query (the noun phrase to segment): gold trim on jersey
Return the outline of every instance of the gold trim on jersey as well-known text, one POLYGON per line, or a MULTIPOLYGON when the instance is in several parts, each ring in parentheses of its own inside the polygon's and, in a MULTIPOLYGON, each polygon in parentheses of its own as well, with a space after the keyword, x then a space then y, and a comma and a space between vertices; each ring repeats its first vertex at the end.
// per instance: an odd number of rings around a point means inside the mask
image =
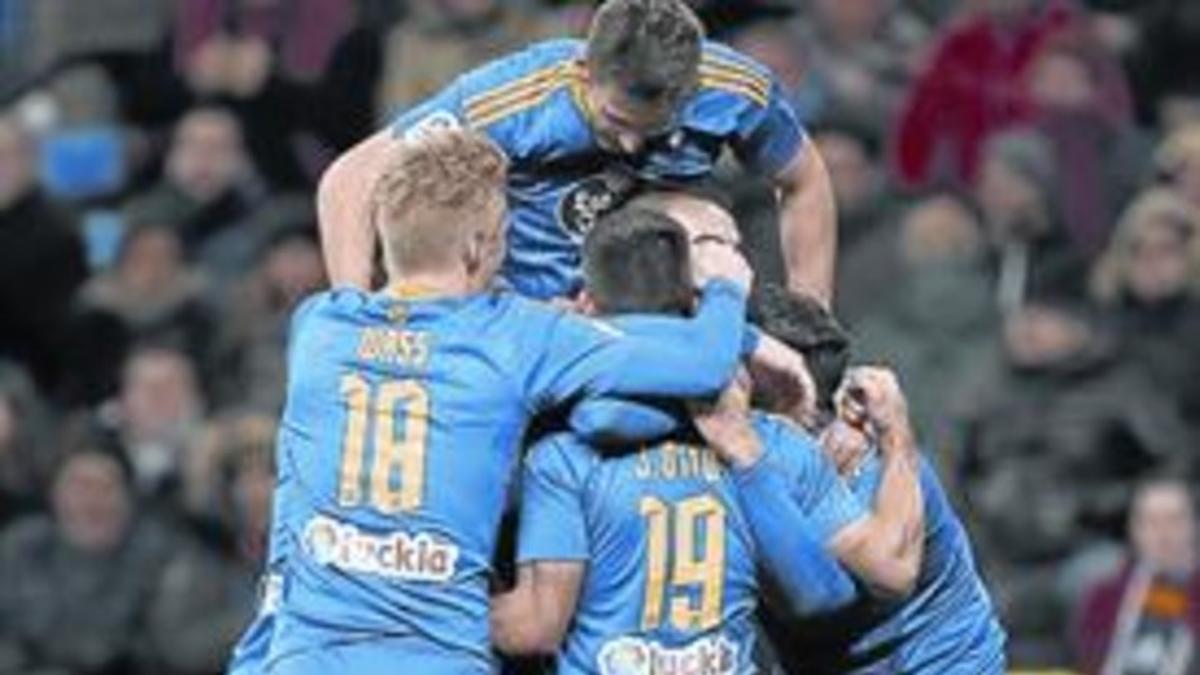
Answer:
POLYGON ((534 72, 524 77, 468 99, 464 107, 467 120, 470 126, 477 127, 487 126, 507 117, 532 107, 542 102, 558 89, 567 84, 577 75, 578 63, 568 60, 534 72))
POLYGON ((714 88, 745 96, 765 107, 770 99, 771 83, 769 78, 745 66, 705 53, 700 66, 700 83, 702 87, 714 88))

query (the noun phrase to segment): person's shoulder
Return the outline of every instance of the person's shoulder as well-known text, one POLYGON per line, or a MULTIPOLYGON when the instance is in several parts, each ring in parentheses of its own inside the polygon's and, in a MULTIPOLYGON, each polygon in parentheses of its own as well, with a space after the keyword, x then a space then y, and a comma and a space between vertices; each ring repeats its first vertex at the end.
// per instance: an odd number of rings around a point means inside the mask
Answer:
POLYGON ((735 106, 764 108, 768 105, 773 84, 773 75, 768 68, 754 59, 725 45, 713 42, 704 42, 699 71, 699 82, 694 104, 709 102, 735 106))
POLYGON ((507 291, 503 294, 503 308, 512 315, 512 320, 528 327, 537 326, 547 328, 556 324, 568 324, 586 330, 594 330, 598 333, 613 337, 622 337, 626 332, 610 321, 586 315, 539 300, 523 297, 507 291))
POLYGON ((554 94, 580 81, 583 74, 582 60, 585 45, 579 40, 558 39, 539 42, 490 63, 463 77, 462 82, 465 95, 462 102, 464 120, 472 128, 486 128, 517 120, 545 109, 554 94))
POLYGON ((556 476, 560 481, 574 485, 584 484, 587 476, 599 461, 599 456, 587 443, 569 432, 559 432, 547 436, 539 441, 529 450, 525 460, 527 469, 537 474, 556 476))
POLYGON ((779 414, 754 409, 751 413, 751 421, 757 431, 763 435, 764 443, 769 439, 773 440, 781 436, 791 436, 804 441, 815 443, 815 438, 806 430, 791 419, 779 414))
POLYGON ((369 303, 370 295, 366 292, 353 286, 338 286, 310 295, 299 303, 293 313, 293 327, 305 322, 312 320, 330 319, 353 314, 362 310, 369 303))

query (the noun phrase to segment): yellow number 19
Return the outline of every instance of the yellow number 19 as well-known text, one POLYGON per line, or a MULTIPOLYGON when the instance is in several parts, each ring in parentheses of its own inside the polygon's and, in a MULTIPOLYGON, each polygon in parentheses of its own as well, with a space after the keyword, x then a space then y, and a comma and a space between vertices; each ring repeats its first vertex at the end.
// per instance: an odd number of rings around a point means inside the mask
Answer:
POLYGON ((681 587, 700 587, 699 607, 694 606, 688 595, 675 591, 670 599, 670 617, 672 625, 680 631, 706 630, 720 623, 725 569, 725 507, 716 497, 707 494, 687 499, 672 506, 654 497, 643 497, 640 510, 647 523, 647 579, 642 624, 644 630, 654 629, 662 623, 668 573, 668 556, 673 560, 670 570, 670 584, 673 589, 681 587), (698 531, 703 526, 704 546, 697 551, 698 531), (668 551, 670 529, 674 529, 674 548, 668 551))
POLYGON ((389 514, 419 508, 423 502, 425 467, 430 407, 428 393, 422 385, 412 380, 388 381, 379 386, 373 401, 370 383, 358 375, 345 375, 342 380, 341 392, 349 412, 343 443, 338 495, 339 505, 346 507, 358 506, 363 500, 363 473, 369 424, 374 426, 373 460, 370 471, 370 502, 378 511, 389 514), (396 410, 403 404, 403 438, 396 437, 396 410), (398 480, 392 480, 398 471, 398 480))

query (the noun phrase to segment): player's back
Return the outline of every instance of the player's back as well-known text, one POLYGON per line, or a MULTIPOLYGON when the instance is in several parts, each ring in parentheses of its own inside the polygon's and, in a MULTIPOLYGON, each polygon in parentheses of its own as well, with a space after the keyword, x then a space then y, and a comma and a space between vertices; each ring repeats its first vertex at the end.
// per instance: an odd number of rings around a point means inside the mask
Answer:
POLYGON ((576 439, 563 435, 540 444, 529 461, 540 465, 543 475, 559 474, 576 483, 586 526, 588 566, 573 626, 559 655, 559 673, 702 672, 720 674, 751 672, 754 637, 752 622, 756 588, 754 543, 739 510, 732 479, 711 450, 694 444, 666 441, 623 455, 603 458, 576 439))
MULTIPOLYGON (((486 582, 498 519, 528 411, 517 376, 523 331, 545 331, 544 312, 533 312, 525 301, 500 293, 440 300, 404 302, 384 296, 345 290, 320 295, 299 310, 293 326, 288 397, 278 444, 279 479, 273 536, 279 555, 283 587, 268 660, 278 672, 319 671, 329 665, 288 666, 320 658, 329 650, 349 644, 386 644, 387 661, 378 666, 391 672, 453 673, 490 672, 486 582)), ((343 663, 359 673, 361 666, 343 663)))
MULTIPOLYGON (((926 526, 924 556, 915 591, 906 599, 888 602, 865 597, 843 612, 791 624, 769 621, 774 644, 789 673, 880 675, 898 673, 914 675, 994 675, 1004 672, 1004 635, 987 592, 978 575, 966 531, 953 509, 932 465, 922 457, 920 471, 926 526)), ((873 501, 882 477, 882 467, 877 457, 871 457, 851 485, 859 498, 869 503, 873 501)))

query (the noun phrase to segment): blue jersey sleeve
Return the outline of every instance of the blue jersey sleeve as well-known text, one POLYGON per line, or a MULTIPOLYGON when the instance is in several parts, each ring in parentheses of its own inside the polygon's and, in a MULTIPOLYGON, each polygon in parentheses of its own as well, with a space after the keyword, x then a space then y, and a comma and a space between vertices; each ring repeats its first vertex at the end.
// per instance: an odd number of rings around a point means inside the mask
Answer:
POLYGON ((779 174, 806 145, 807 137, 793 108, 779 84, 772 77, 768 99, 765 106, 752 109, 739 117, 737 133, 731 140, 731 146, 740 160, 753 170, 768 177, 779 174))
POLYGON ((524 370, 526 399, 538 407, 563 403, 577 396, 624 395, 648 395, 688 398, 714 395, 729 381, 738 363, 744 341, 745 294, 735 284, 718 279, 705 287, 699 311, 693 319, 673 319, 681 329, 666 336, 624 333, 606 324, 563 313, 558 313, 544 335, 535 338, 544 341, 541 349, 532 350, 537 359, 524 370))
POLYGON ((856 598, 856 588, 853 581, 815 536, 815 528, 790 494, 787 475, 771 466, 772 462, 765 458, 748 469, 734 473, 740 508, 748 523, 758 551, 760 563, 783 592, 792 611, 799 616, 834 611, 851 603, 856 598))
POLYGON ((521 504, 518 545, 518 564, 544 560, 588 560, 589 548, 584 503, 584 488, 588 471, 593 460, 590 450, 567 436, 557 435, 545 439, 530 450, 522 473, 521 490, 521 504))
POLYGON ((397 116, 390 127, 395 137, 407 140, 418 138, 425 134, 442 129, 460 128, 467 126, 463 106, 466 85, 461 77, 432 97, 418 104, 397 116))
POLYGON ((825 545, 844 528, 867 515, 866 509, 836 472, 835 468, 814 439, 785 421, 763 415, 755 420, 763 444, 769 451, 764 461, 768 462, 787 477, 791 495, 812 526, 813 534, 825 545))
POLYGON ((573 407, 569 417, 569 428, 586 443, 603 445, 640 443, 662 438, 678 430, 681 425, 677 417, 667 410, 648 402, 603 397, 583 401, 573 407))

